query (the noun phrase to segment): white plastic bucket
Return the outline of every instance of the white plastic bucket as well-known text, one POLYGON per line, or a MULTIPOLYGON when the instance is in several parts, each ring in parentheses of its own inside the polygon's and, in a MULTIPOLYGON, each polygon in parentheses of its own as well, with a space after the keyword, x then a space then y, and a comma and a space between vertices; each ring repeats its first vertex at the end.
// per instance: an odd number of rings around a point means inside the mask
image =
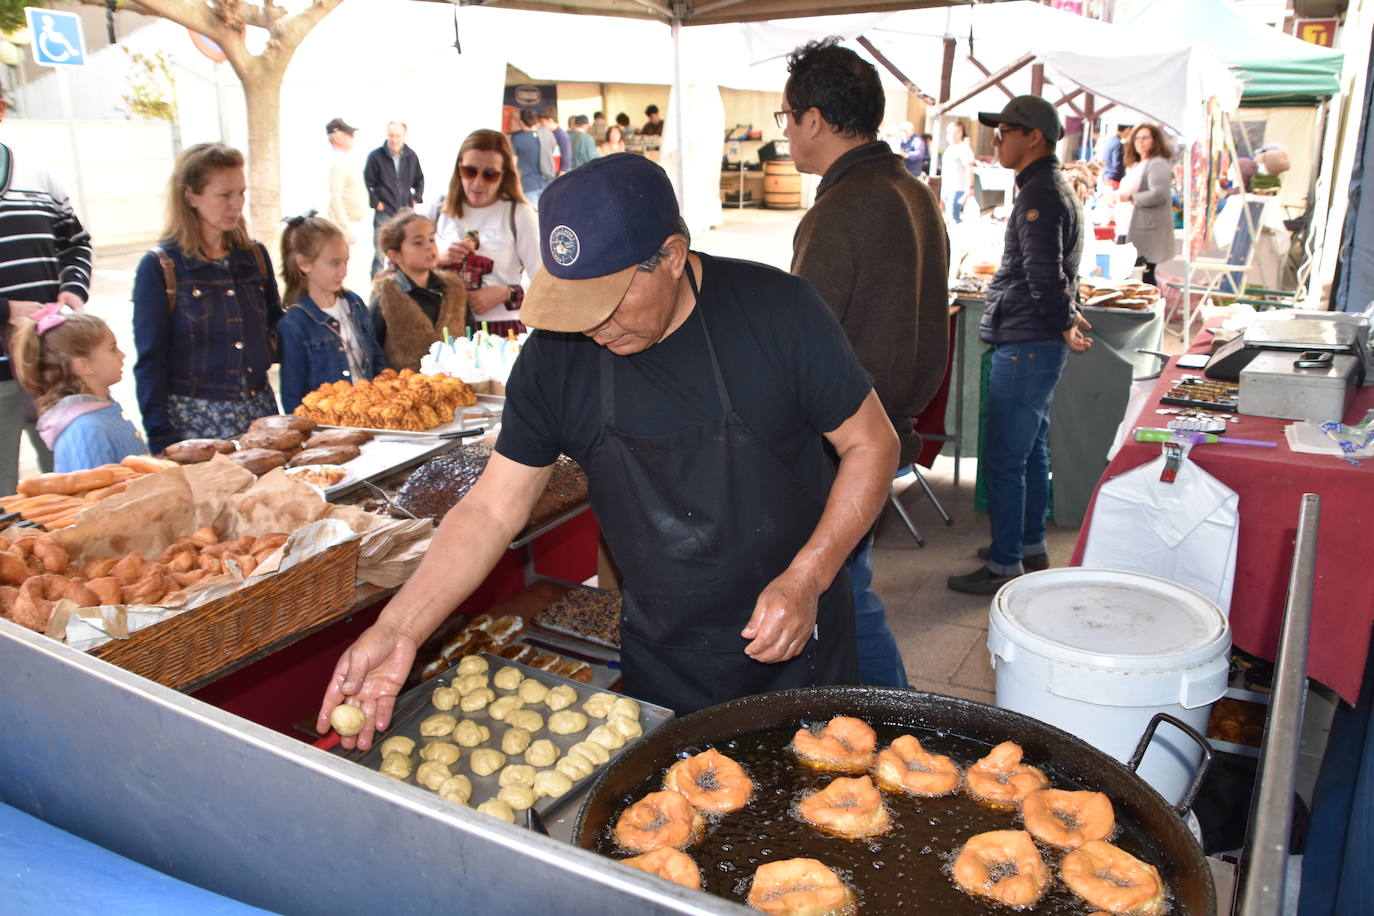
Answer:
MULTIPOLYGON (((988 644, 996 677, 996 704, 1050 723, 1083 739, 1123 762, 1128 760, 1153 715, 1168 712, 1204 734, 1211 706, 1226 690, 1230 644, 1229 623, 1220 608, 1198 592, 1168 580, 1139 573, 1100 569, 1056 568, 1020 576, 1001 588, 991 606, 988 644)), ((1178 730, 1162 722, 1137 772, 1171 804, 1181 799, 1201 757, 1201 748, 1178 730)))

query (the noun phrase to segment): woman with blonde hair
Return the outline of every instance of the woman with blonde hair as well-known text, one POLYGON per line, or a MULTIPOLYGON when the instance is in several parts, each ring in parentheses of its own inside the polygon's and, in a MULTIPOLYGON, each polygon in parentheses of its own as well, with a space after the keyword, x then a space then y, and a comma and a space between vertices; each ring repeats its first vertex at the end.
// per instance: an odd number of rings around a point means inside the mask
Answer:
POLYGON ((1172 206, 1172 149, 1160 126, 1150 123, 1142 123, 1133 129, 1124 147, 1124 161, 1127 171, 1120 184, 1118 199, 1133 205, 1127 236, 1145 266, 1143 281, 1154 285, 1156 265, 1173 257, 1175 253, 1175 240, 1172 206))
POLYGON ((469 293, 470 319, 474 325, 486 323, 488 331, 495 334, 524 331, 518 319, 527 276, 531 279, 540 267, 537 212, 523 197, 509 139, 499 131, 482 129, 470 133, 461 146, 447 193, 433 204, 427 216, 435 225, 439 265, 462 273, 469 293))
POLYGON ((166 223, 161 242, 144 256, 136 271, 133 293, 137 394, 150 448, 155 452, 186 438, 231 438, 242 433, 255 418, 276 413, 278 403, 266 376, 275 359, 275 327, 283 311, 268 252, 262 244, 250 238, 243 218, 246 184, 243 154, 219 143, 201 143, 184 149, 169 180, 166 223))

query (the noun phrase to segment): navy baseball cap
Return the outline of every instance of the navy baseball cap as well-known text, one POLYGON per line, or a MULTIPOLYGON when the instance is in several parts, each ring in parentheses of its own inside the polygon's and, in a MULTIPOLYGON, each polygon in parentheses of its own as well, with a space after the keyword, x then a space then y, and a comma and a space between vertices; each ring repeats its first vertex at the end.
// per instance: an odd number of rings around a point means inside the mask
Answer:
POLYGON ((1040 130, 1046 139, 1053 144, 1063 136, 1064 130, 1058 114, 1052 104, 1039 96, 1031 95, 1023 95, 1012 98, 1001 112, 983 112, 978 115, 982 125, 996 127, 999 123, 1003 123, 1028 129, 1040 130))
POLYGON ((542 268, 534 277, 521 305, 521 321, 533 328, 563 332, 583 332, 599 326, 614 312, 628 289, 637 265, 656 252, 666 238, 678 233, 679 209, 673 188, 663 168, 645 157, 634 153, 619 153, 589 161, 549 183, 538 201, 542 268))

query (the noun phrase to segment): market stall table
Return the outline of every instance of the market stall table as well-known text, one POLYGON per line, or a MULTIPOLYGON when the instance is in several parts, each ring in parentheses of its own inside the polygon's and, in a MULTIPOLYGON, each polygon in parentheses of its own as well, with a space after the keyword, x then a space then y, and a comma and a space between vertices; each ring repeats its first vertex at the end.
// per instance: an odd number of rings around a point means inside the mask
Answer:
MULTIPOLYGON (((1272 660, 1277 648, 1301 494, 1314 492, 1322 497, 1322 517, 1317 561, 1309 674, 1353 704, 1357 699, 1367 660, 1371 624, 1374 620, 1374 590, 1363 584, 1374 548, 1374 462, 1355 466, 1338 457, 1294 453, 1288 446, 1282 429, 1292 421, 1240 415, 1243 422, 1230 428, 1231 436, 1278 442, 1276 449, 1212 443, 1193 448, 1190 459, 1239 494, 1240 531, 1230 619, 1234 644, 1246 652, 1272 660)), ((1159 457, 1160 446, 1127 441, 1100 478, 1107 481, 1159 457)), ((1153 414, 1159 400, 1188 370, 1179 369, 1174 359, 1164 371, 1136 425, 1163 426, 1165 418, 1153 414)), ((1352 421, 1374 407, 1374 388, 1360 388, 1343 420, 1352 421)), ((1070 563, 1079 566, 1093 521, 1091 504, 1070 563)), ((1204 332, 1194 339, 1189 353, 1206 353, 1212 334, 1204 332)))

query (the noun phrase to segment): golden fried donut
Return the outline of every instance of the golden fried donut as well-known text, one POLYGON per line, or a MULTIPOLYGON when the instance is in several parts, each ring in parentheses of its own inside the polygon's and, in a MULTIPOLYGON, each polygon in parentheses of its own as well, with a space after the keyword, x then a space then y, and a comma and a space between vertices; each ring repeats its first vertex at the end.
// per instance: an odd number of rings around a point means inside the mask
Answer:
POLYGON ((88 579, 98 579, 112 576, 112 568, 119 562, 119 558, 106 557, 108 558, 97 558, 87 561, 82 568, 82 574, 88 579))
POLYGON ((1049 845, 1066 849, 1075 849, 1090 841, 1104 840, 1111 835, 1115 827, 1113 807, 1108 797, 1101 792, 1043 789, 1031 792, 1022 801, 1021 814, 1024 825, 1034 838, 1049 845))
POLYGON ((1166 887, 1157 869, 1109 843, 1093 839, 1067 854, 1061 863, 1060 876, 1071 891, 1094 907, 1115 914, 1160 914, 1166 910, 1166 887))
POLYGON ((644 854, 620 860, 622 864, 659 877, 685 887, 701 890, 702 878, 699 867, 691 857, 677 849, 669 848, 661 848, 644 854))
POLYGON ((65 577, 49 574, 31 576, 19 588, 18 594, 14 599, 9 617, 16 623, 41 633, 45 632, 52 615, 54 602, 61 599, 70 583, 65 577))
POLYGON ((767 863, 760 866, 755 873, 747 902, 750 907, 777 916, 826 916, 851 912, 854 904, 852 891, 842 883, 836 872, 818 860, 810 858, 797 858, 767 863))
POLYGON ((669 791, 661 791, 648 794, 625 810, 618 819, 614 832, 621 847, 629 851, 641 853, 663 848, 680 848, 693 844, 699 839, 704 828, 704 820, 701 814, 691 807, 680 793, 669 791))
POLYGON ((44 572, 57 574, 65 572, 70 561, 66 551, 61 545, 47 537, 40 536, 32 539, 31 553, 40 561, 44 572))
POLYGON ((792 749, 804 763, 815 768, 854 773, 863 772, 869 769, 873 762, 877 739, 874 730, 860 719, 844 716, 833 717, 819 732, 804 728, 797 732, 791 745, 792 749))
POLYGON ((936 797, 950 794, 958 788, 961 777, 960 770, 948 756, 932 754, 923 749, 918 739, 910 735, 903 735, 894 740, 889 747, 879 752, 875 772, 877 784, 885 789, 919 796, 936 797))
POLYGON ((138 604, 155 605, 169 593, 177 590, 177 584, 165 575, 156 564, 148 564, 144 567, 149 571, 141 579, 130 585, 125 586, 121 591, 124 605, 138 604))
POLYGON ((126 586, 131 586, 146 575, 146 562, 139 552, 133 552, 113 564, 107 572, 108 575, 116 577, 126 586))
POLYGON ((12 613, 14 603, 17 599, 19 594, 19 590, 16 586, 10 585, 0 585, 0 616, 9 619, 12 613))
POLYGON ((740 765, 713 748, 699 754, 680 760, 668 769, 664 781, 665 789, 680 792, 694 808, 713 813, 729 813, 745 806, 753 792, 754 783, 740 765))
POLYGON ((119 579, 111 576, 89 580, 85 586, 97 596, 99 605, 118 605, 122 603, 122 585, 119 579))
POLYGON ((971 837, 959 852, 952 869, 952 876, 957 885, 967 893, 1013 907, 1031 907, 1042 897, 1050 883, 1050 872, 1029 833, 1021 830, 1001 830, 982 833, 971 837))
POLYGON ((0 551, 0 583, 16 586, 21 584, 31 575, 28 566, 23 557, 18 552, 6 551, 0 551))
POLYGON ((855 778, 837 777, 826 787, 803 798, 797 808, 803 819, 829 832, 848 837, 863 837, 885 833, 891 828, 891 818, 883 804, 882 797, 868 775, 855 778))
POLYGON ((1030 792, 1048 787, 1049 783, 1043 772, 1036 768, 1022 763, 1022 747, 1010 741, 997 745, 983 758, 970 767, 965 776, 968 793, 974 799, 996 807, 1014 808, 1030 792))

